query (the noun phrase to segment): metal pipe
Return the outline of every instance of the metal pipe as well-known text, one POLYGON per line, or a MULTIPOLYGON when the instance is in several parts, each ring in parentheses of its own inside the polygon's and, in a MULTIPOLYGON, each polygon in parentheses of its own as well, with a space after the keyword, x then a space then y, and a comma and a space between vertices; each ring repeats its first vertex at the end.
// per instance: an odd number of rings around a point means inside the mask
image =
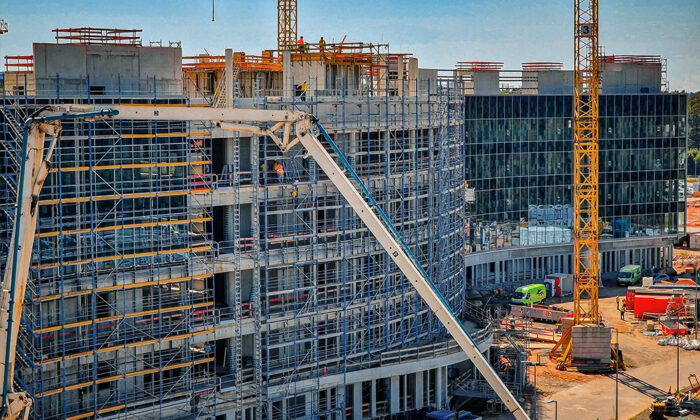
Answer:
POLYGON ((619 403, 618 405, 619 389, 619 329, 615 327, 616 333, 616 355, 615 365, 616 363, 615 372, 616 376, 615 377, 615 420, 618 420, 619 413, 618 409, 619 403))

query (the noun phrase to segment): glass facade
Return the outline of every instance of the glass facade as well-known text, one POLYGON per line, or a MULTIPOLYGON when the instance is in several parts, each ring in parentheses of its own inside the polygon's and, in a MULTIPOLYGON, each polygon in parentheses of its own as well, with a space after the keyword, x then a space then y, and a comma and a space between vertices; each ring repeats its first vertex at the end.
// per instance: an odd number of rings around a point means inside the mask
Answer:
MULTIPOLYGON (((572 237, 573 201, 573 97, 569 95, 494 95, 494 96, 465 96, 465 113, 466 171, 468 212, 467 235, 470 252, 501 248, 571 242, 572 237)), ((687 97, 684 93, 662 94, 600 95, 600 193, 601 239, 683 234, 685 222, 685 170, 687 111, 687 97)))

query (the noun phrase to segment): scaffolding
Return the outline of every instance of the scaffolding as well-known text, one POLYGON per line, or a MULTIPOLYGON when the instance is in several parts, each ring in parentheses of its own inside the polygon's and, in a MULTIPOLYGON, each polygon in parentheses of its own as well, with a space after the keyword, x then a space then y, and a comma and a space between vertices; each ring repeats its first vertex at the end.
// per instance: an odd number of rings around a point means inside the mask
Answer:
MULTIPOLYGON (((283 155, 270 140, 254 137, 238 139, 244 145, 250 144, 251 171, 259 177, 257 182, 234 178, 234 203, 250 193, 250 226, 241 226, 241 240, 222 256, 243 270, 241 304, 233 317, 241 317, 242 344, 234 338, 235 348, 250 340, 253 345, 241 355, 234 372, 221 375, 221 382, 237 384, 234 391, 224 393, 223 400, 253 417, 274 418, 305 416, 328 418, 346 413, 346 402, 335 387, 322 386, 323 378, 363 369, 459 351, 445 335, 442 327, 328 180, 300 148, 283 155), (284 176, 275 173, 274 167, 282 164, 284 176), (242 239, 252 233, 253 245, 242 239), (246 325, 254 326, 253 332, 246 333, 246 325)), ((302 101, 262 98, 254 103, 269 110, 292 107, 310 112, 330 105, 335 111, 321 116, 337 143, 417 255, 457 312, 462 312, 464 287, 461 250, 464 243, 463 182, 462 107, 454 85, 431 86, 423 95, 388 96, 389 83, 383 83, 385 91, 368 93, 365 97, 345 97, 311 96, 302 101), (351 115, 349 108, 357 106, 362 110, 351 115)), ((415 79, 398 83, 419 83, 415 79)), ((407 86, 399 92, 410 92, 407 86)))
MULTIPOLYGON (((210 145, 211 133, 184 122, 76 121, 63 123, 63 133, 55 153, 54 162, 39 201, 40 212, 18 346, 15 387, 28 391, 36 401, 31 417, 47 419, 95 417, 101 415, 150 419, 154 410, 164 415, 193 418, 210 415, 215 406, 214 350, 212 344, 215 321, 213 287, 213 261, 218 250, 211 236, 212 213, 209 193, 212 189, 210 145)), ((22 132, 20 122, 47 103, 126 104, 135 102, 118 90, 94 97, 88 83, 82 94, 61 95, 58 83, 52 96, 25 86, 24 95, 2 95, 2 174, 0 184, 4 192, 0 225, 3 237, 8 237, 13 222, 19 165, 16 150, 21 150, 22 132)), ((187 99, 170 98, 165 102, 173 106, 187 106, 187 99)), ((163 98, 139 99, 135 103, 165 103, 163 98)), ((1 255, 5 263, 8 244, 4 241, 1 255)))
MULTIPOLYGON (((228 137, 205 123, 121 121, 115 122, 66 122, 52 171, 41 196, 34 258, 20 340, 16 383, 36 398, 35 418, 144 417, 207 417, 231 410, 236 418, 337 417, 352 414, 352 405, 344 390, 347 373, 452 355, 461 351, 328 179, 299 147, 284 155, 269 139, 247 135, 228 137), (276 163, 284 168, 282 177, 274 170, 276 163)), ((450 71, 429 79, 411 78, 408 54, 379 53, 378 45, 348 43, 291 55, 354 68, 354 80, 338 75, 338 88, 316 88, 307 96, 280 97, 282 78, 277 58, 238 55, 240 76, 262 72, 280 75, 274 88, 257 75, 247 80, 235 99, 243 108, 298 109, 317 115, 455 311, 462 315, 467 282, 462 251, 465 245, 463 87, 450 71)), ((120 79, 95 95, 88 77, 67 90, 56 76, 56 90, 39 92, 26 82, 21 94, 3 96, 3 160, 0 229, 9 237, 21 131, 18 123, 45 103, 162 104, 173 106, 208 106, 214 104, 223 64, 218 56, 195 56, 185 67, 184 96, 158 96, 155 87, 138 92, 122 92, 120 79), (187 74, 214 74, 205 87, 187 74)), ((477 343, 489 336, 491 330, 469 323, 477 343)), ((377 402, 377 416, 390 413, 389 401, 377 402)), ((401 404, 415 409, 416 397, 405 395, 401 404)), ((426 388, 426 397, 434 402, 437 391, 426 388)), ((377 389, 389 389, 388 380, 381 380, 377 389)))

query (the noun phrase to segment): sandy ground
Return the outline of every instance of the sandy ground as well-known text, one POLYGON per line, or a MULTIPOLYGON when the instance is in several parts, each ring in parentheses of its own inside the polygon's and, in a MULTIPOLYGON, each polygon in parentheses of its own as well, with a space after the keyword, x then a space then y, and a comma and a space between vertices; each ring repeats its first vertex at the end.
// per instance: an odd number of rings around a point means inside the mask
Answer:
POLYGON ((687 197, 687 221, 686 225, 688 233, 700 231, 700 197, 687 197))
MULTIPOLYGON (((618 328, 620 345, 629 374, 633 375, 637 372, 645 377, 645 381, 666 391, 671 384, 675 390, 676 377, 675 370, 676 348, 657 345, 659 337, 645 336, 641 333, 646 329, 646 324, 637 322, 631 319, 631 312, 627 312, 627 320, 621 321, 616 306, 616 296, 623 296, 627 289, 615 287, 601 288, 600 310, 607 325, 618 328)), ((559 406, 560 418, 592 419, 614 417, 614 410, 606 417, 598 413, 594 416, 589 416, 582 411, 585 406, 593 407, 610 392, 614 393, 614 381, 601 374, 586 374, 573 371, 558 371, 547 355, 553 345, 543 343, 530 346, 533 350, 530 359, 544 361, 545 365, 536 367, 536 382, 540 401, 560 398, 559 406), (572 396, 570 401, 566 401, 566 395, 572 396), (563 410, 565 405, 570 405, 570 409, 563 410), (564 412, 568 416, 560 416, 564 412)), ((680 349, 680 358, 686 362, 681 363, 680 383, 682 388, 688 386, 688 375, 692 373, 700 374, 700 352, 680 349)), ((628 418, 648 407, 652 399, 630 388, 625 389, 625 414, 628 418)), ((563 302, 556 305, 573 309, 573 302, 563 302)), ((610 410, 606 405, 602 410, 610 410)), ((529 373, 533 375, 533 367, 529 373)))
MULTIPOLYGON (((656 390, 645 389, 645 382, 667 391, 670 386, 675 390, 676 376, 676 362, 675 357, 665 357, 656 362, 645 366, 629 369, 619 377, 618 395, 617 400, 620 419, 629 419, 635 417, 638 413, 651 405, 655 398, 662 397, 663 393, 656 390)), ((615 393, 616 384, 614 376, 599 376, 593 380, 566 390, 549 395, 547 398, 558 401, 558 418, 583 420, 588 419, 605 419, 614 418, 616 398, 615 393)), ((694 371, 700 367, 700 351, 683 353, 680 360, 680 366, 681 378, 686 379, 689 372, 694 371)), ((545 419, 554 418, 553 413, 549 409, 547 415, 539 417, 545 419)), ((688 416, 684 418, 699 418, 688 416)))

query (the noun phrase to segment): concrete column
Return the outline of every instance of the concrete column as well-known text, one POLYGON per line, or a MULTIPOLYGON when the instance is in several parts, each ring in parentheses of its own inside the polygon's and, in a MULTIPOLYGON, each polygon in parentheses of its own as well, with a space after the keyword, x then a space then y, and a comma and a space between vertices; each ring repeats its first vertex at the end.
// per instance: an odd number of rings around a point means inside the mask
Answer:
POLYGON ((437 409, 443 409, 443 399, 442 395, 443 391, 443 371, 441 367, 440 367, 435 370, 436 374, 435 381, 435 391, 436 405, 437 409))
POLYGON ((141 288, 135 288, 134 291, 134 306, 135 312, 139 312, 143 311, 143 289, 141 288))
POLYGON ((371 391, 370 412, 370 416, 373 418, 377 416, 376 403, 376 380, 372 378, 371 383, 371 391))
MULTIPOLYGON (((224 273, 224 279, 226 287, 226 302, 230 308, 237 304, 236 302, 234 284, 235 280, 234 273, 230 272, 226 272, 228 273, 224 273)), ((238 270, 238 267, 234 268, 238 270)))
POLYGON ((225 69, 224 73, 225 81, 225 105, 228 109, 233 107, 234 90, 233 83, 233 54, 232 49, 228 48, 225 51, 225 69))
POLYGON ((423 408, 424 404, 423 403, 423 397, 424 393, 423 380, 424 372, 420 371, 415 373, 415 408, 418 409, 423 408))
POLYGON ((448 401, 447 397, 448 391, 448 368, 449 367, 445 366, 442 369, 444 370, 443 375, 443 389, 444 395, 443 400, 445 404, 445 407, 448 407, 448 401))
POLYGON ((390 413, 393 414, 399 413, 400 410, 399 405, 399 376, 392 376, 390 379, 390 413))
POLYGON ((337 388, 337 393, 336 391, 337 399, 337 403, 336 408, 337 408, 341 410, 343 418, 345 416, 346 408, 347 404, 345 394, 345 385, 339 385, 337 388))
POLYGON ((425 386, 426 394, 425 392, 426 398, 426 400, 424 404, 425 406, 429 406, 431 405, 430 392, 431 387, 430 378, 430 370, 428 370, 423 372, 424 374, 425 386))
POLYGON ((360 382, 353 384, 353 420, 362 420, 362 383, 360 382))
POLYGON ((311 416, 315 414, 314 411, 314 403, 313 405, 314 391, 304 394, 305 396, 305 406, 303 416, 311 416))
POLYGON ((288 98, 293 96, 294 93, 292 84, 291 75, 291 59, 290 52, 287 51, 282 53, 283 75, 283 96, 288 98))
POLYGON ((408 410, 408 375, 403 375, 404 378, 402 390, 404 398, 404 403, 402 409, 404 412, 408 410))
MULTIPOLYGON (((284 398, 281 402, 281 418, 282 420, 286 420, 287 418, 287 400, 285 399, 284 398)), ((268 418, 271 418, 273 412, 271 411, 273 410, 268 410, 268 418)))

